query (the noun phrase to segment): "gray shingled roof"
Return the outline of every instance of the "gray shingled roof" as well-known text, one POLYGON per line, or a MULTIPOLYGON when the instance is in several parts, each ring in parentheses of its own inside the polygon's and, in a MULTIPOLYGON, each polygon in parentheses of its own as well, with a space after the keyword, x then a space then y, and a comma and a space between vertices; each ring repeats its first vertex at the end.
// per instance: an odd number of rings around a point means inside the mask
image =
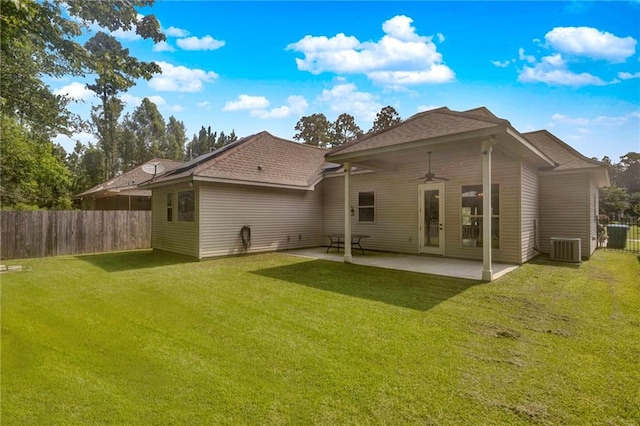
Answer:
POLYGON ((558 171, 567 170, 606 167, 605 164, 599 161, 587 158, 555 136, 547 130, 541 130, 522 134, 529 141, 553 160, 558 165, 552 169, 558 171))
POLYGON ((330 151, 327 157, 352 153, 373 149, 400 145, 405 143, 429 139, 496 127, 510 126, 508 121, 497 118, 484 107, 466 112, 456 112, 444 107, 416 114, 395 126, 373 133, 364 135, 330 151))
POLYGON ((233 144, 207 155, 205 158, 193 160, 190 164, 182 167, 155 180, 154 185, 182 179, 241 182, 259 185, 271 185, 304 188, 314 185, 320 178, 326 150, 276 137, 265 131, 242 139, 233 144))
POLYGON ((131 170, 93 187, 75 196, 74 198, 80 198, 92 195, 106 195, 109 193, 115 193, 125 190, 133 195, 142 195, 150 196, 152 192, 148 190, 134 189, 138 186, 151 180, 153 176, 144 172, 142 168, 144 164, 155 163, 161 164, 165 169, 164 173, 170 171, 183 164, 183 162, 159 158, 155 158, 131 170))

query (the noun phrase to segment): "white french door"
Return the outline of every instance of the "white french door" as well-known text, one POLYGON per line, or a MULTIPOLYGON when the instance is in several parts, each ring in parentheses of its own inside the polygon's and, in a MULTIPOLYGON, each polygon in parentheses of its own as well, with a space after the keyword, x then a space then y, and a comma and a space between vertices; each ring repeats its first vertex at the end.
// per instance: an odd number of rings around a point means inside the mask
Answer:
POLYGON ((419 235, 420 253, 435 254, 444 254, 445 229, 444 224, 444 183, 428 183, 419 185, 419 235))

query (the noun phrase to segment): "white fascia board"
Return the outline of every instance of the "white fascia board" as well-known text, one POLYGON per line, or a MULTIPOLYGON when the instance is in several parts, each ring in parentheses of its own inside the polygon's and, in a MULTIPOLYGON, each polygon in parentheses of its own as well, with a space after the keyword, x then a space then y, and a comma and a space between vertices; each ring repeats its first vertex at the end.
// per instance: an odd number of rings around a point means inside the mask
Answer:
POLYGON ((194 181, 212 183, 221 183, 234 184, 265 187, 286 189, 305 190, 309 191, 313 190, 317 182, 307 186, 289 185, 281 184, 268 183, 257 181, 217 178, 197 176, 193 178, 194 181))

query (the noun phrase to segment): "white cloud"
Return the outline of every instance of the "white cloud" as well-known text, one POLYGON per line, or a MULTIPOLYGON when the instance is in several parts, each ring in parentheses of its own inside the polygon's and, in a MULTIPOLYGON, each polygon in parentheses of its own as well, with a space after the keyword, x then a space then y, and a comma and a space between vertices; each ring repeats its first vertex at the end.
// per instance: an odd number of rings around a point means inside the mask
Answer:
POLYGON ((236 101, 227 101, 223 107, 223 111, 251 110, 264 109, 270 105, 270 103, 265 97, 261 96, 253 96, 244 94, 240 94, 236 101))
POLYGON ((210 102, 208 101, 201 101, 203 102, 198 102, 196 105, 201 108, 204 108, 210 106, 210 102))
POLYGON ((175 37, 186 37, 190 35, 189 31, 171 26, 170 27, 164 30, 164 32, 166 36, 175 37))
MULTIPOLYGON (((542 44, 537 38, 535 42, 538 48, 548 50, 549 54, 538 60, 535 56, 526 54, 524 48, 519 49, 519 60, 524 62, 517 80, 528 83, 540 82, 552 85, 561 85, 577 87, 586 86, 600 86, 621 82, 617 79, 612 77, 607 79, 591 73, 596 69, 604 69, 595 65, 590 68, 590 72, 575 72, 571 69, 576 63, 583 64, 592 61, 604 60, 610 62, 622 62, 635 53, 636 40, 631 37, 622 38, 595 28, 587 27, 555 27, 545 35, 546 43, 542 44)), ((617 73, 620 79, 637 78, 631 73, 617 73)), ((498 62, 492 62, 497 66, 503 65, 498 62)))
POLYGON ((149 87, 159 91, 197 92, 202 90, 203 83, 211 82, 218 78, 218 74, 212 71, 207 71, 200 69, 191 69, 184 66, 175 66, 169 63, 162 61, 156 62, 162 68, 162 73, 153 77, 148 83, 149 87))
POLYGON ((573 118, 563 114, 556 113, 552 115, 550 124, 548 125, 552 127, 558 124, 565 124, 575 126, 586 126, 590 124, 590 120, 585 118, 573 118))
POLYGON ((560 53, 552 55, 543 57, 542 59, 542 63, 548 65, 548 66, 558 68, 567 66, 566 65, 566 63, 562 57, 560 53))
POLYGON ((519 76, 518 81, 528 83, 539 82, 546 83, 550 85, 564 85, 577 87, 591 85, 600 86, 608 84, 600 78, 591 74, 586 72, 578 74, 565 69, 553 69, 543 62, 537 64, 533 67, 525 66, 519 76))
POLYGON ((635 111, 619 116, 607 116, 601 115, 594 118, 572 117, 562 114, 556 113, 551 116, 551 120, 548 125, 551 127, 558 125, 581 126, 578 130, 581 133, 588 133, 592 132, 586 127, 601 126, 619 126, 624 125, 629 122, 630 119, 635 118, 640 118, 640 111, 635 111))
POLYGON ((175 48, 165 41, 161 41, 153 45, 152 51, 157 52, 174 52, 175 48))
POLYGON ((445 41, 445 36, 441 33, 437 33, 436 36, 439 42, 441 43, 445 41))
POLYGON ((225 41, 221 41, 215 39, 209 35, 199 38, 194 36, 186 38, 178 39, 176 42, 177 45, 184 50, 215 50, 220 48, 225 45, 225 41))
POLYGON ((512 62, 509 60, 507 60, 502 62, 500 61, 491 61, 491 63, 495 66, 500 68, 504 68, 508 66, 512 62))
POLYGON ((73 82, 69 84, 57 89, 55 89, 53 93, 56 95, 66 96, 72 99, 77 100, 88 100, 94 97, 94 92, 88 89, 85 84, 77 82, 73 82))
POLYGON ((619 72, 618 75, 619 78, 623 80, 626 80, 640 78, 640 72, 633 73, 623 72, 619 72))
POLYGON ((371 80, 379 84, 391 86, 392 85, 409 85, 433 83, 445 83, 453 80, 455 76, 450 68, 445 65, 433 65, 430 69, 422 71, 380 71, 372 72, 368 74, 371 80))
POLYGON ((519 59, 522 60, 523 60, 529 63, 534 63, 536 62, 536 58, 532 55, 527 55, 525 54, 525 50, 522 48, 520 48, 519 51, 519 59))
POLYGON ((181 105, 177 105, 171 105, 167 106, 164 108, 162 108, 172 112, 180 112, 184 110, 185 108, 181 105))
POLYGON ((383 105, 377 102, 373 94, 365 92, 358 92, 355 84, 342 84, 334 86, 331 90, 325 89, 317 99, 319 102, 328 104, 332 112, 339 114, 346 112, 357 118, 367 121, 373 121, 383 105))
POLYGON ((605 31, 601 31, 595 28, 587 27, 556 27, 550 31, 544 36, 549 45, 558 51, 564 53, 599 60, 604 60, 616 63, 623 62, 629 57, 635 54, 636 40, 630 36, 622 38, 605 31))
MULTIPOLYGON (((304 58, 296 58, 298 69, 316 74, 327 72, 342 74, 365 74, 374 82, 385 85, 405 85, 431 83, 441 83, 451 81, 455 78, 454 72, 443 63, 442 55, 437 50, 431 36, 422 36, 418 35, 410 17, 399 15, 384 22, 382 26, 385 35, 376 42, 371 41, 361 42, 355 37, 341 33, 331 38, 307 35, 297 42, 288 45, 286 49, 304 53, 304 58)), ((438 39, 444 40, 444 36, 439 34, 438 39)))
POLYGON ((263 109, 251 111, 251 116, 262 119, 285 118, 289 117, 293 115, 300 116, 306 111, 308 104, 305 98, 301 96, 294 96, 296 95, 287 97, 287 104, 270 110, 268 111, 263 109))
MULTIPOLYGON (((143 98, 142 98, 125 93, 121 97, 120 99, 127 104, 132 105, 138 106, 142 102, 143 98)), ((148 96, 147 98, 154 103, 158 107, 166 105, 166 101, 163 97, 156 95, 152 96, 148 96)))

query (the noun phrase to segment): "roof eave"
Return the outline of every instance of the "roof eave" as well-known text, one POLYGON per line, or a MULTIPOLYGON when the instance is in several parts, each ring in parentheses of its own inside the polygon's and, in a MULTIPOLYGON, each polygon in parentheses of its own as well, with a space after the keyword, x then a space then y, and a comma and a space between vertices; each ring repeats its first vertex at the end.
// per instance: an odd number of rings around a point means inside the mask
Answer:
POLYGON ((139 187, 153 189, 160 188, 160 187, 173 185, 181 183, 186 183, 194 181, 193 176, 190 175, 182 177, 173 179, 166 179, 158 181, 151 181, 144 184, 139 187))
POLYGON ((216 183, 222 183, 264 187, 286 189, 305 190, 309 191, 314 190, 315 185, 323 178, 321 176, 308 185, 297 185, 257 181, 237 179, 218 178, 214 177, 196 176, 192 179, 197 182, 216 183))
POLYGON ((556 166, 556 163, 549 157, 536 147, 517 131, 511 128, 507 128, 506 131, 507 134, 515 139, 521 144, 536 155, 546 163, 550 166, 556 166))
POLYGON ((447 143, 456 142, 486 137, 488 138, 504 132, 505 126, 497 125, 481 129, 441 136, 433 138, 419 140, 376 148, 366 149, 348 153, 331 155, 326 156, 325 160, 329 162, 344 162, 359 158, 416 148, 425 147, 447 143))

